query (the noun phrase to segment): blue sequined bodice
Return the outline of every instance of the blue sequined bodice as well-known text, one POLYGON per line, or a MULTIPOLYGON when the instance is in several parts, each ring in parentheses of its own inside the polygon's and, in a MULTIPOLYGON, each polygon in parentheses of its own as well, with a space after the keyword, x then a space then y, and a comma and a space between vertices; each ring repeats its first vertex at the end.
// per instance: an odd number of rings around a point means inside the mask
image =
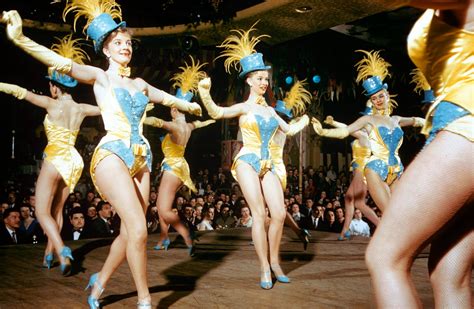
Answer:
POLYGON ((143 144, 139 131, 140 121, 145 111, 146 106, 148 102, 148 97, 141 92, 137 92, 132 96, 129 91, 123 88, 114 88, 115 95, 120 106, 123 112, 126 116, 131 126, 131 144, 143 144))
POLYGON ((380 135, 389 152, 389 156, 388 161, 389 165, 399 164, 397 157, 397 151, 404 134, 402 129, 400 127, 396 127, 392 130, 384 126, 379 126, 378 129, 380 135))
POLYGON ((271 138, 278 127, 279 126, 278 122, 274 117, 270 117, 268 120, 263 117, 259 115, 254 115, 258 126, 261 139, 262 143, 261 148, 261 159, 267 159, 270 157, 269 150, 269 143, 271 138))

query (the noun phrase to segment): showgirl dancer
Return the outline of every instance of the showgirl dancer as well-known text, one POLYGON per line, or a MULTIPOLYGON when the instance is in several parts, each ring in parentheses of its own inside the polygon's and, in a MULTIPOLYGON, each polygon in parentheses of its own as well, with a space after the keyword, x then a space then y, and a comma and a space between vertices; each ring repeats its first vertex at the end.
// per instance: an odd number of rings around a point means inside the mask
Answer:
MULTIPOLYGON (((44 158, 35 189, 36 203, 36 216, 47 236, 48 240, 43 260, 43 266, 51 269, 54 258, 53 251, 58 257, 63 275, 69 275, 71 268, 72 253, 70 248, 64 245, 60 235, 63 222, 63 215, 62 211, 69 194, 73 192, 76 185, 81 176, 84 165, 81 157, 74 146, 83 119, 88 116, 100 116, 100 111, 98 107, 87 104, 80 104, 75 102, 70 93, 77 84, 76 80, 57 71, 53 67, 48 70, 49 89, 52 97, 39 95, 15 85, 0 83, 0 91, 11 94, 20 100, 25 100, 39 107, 46 109, 47 113, 44 120, 44 127, 48 142, 44 152, 44 158)), ((78 40, 72 39, 72 35, 67 35, 56 44, 53 44, 52 49, 60 55, 82 64, 84 59, 88 58, 87 54, 78 47, 78 40)))
MULTIPOLYGON (((371 150, 367 132, 364 128, 351 134, 356 139, 351 143, 353 159, 351 163, 352 176, 352 180, 344 197, 345 203, 345 216, 344 225, 338 238, 338 240, 350 239, 349 227, 354 214, 355 208, 359 209, 371 222, 377 226, 380 220, 372 208, 366 205, 366 199, 367 187, 364 175, 364 171, 366 164, 371 156, 371 150)), ((328 116, 325 121, 326 124, 336 127, 347 127, 346 124, 335 121, 332 116, 328 116)), ((370 115, 372 111, 372 105, 369 99, 366 109, 363 113, 365 115, 370 115)))
MULTIPOLYGON (((294 116, 304 114, 307 105, 311 104, 311 94, 304 88, 305 84, 304 81, 297 81, 286 95, 283 101, 278 100, 274 109, 281 118, 287 122, 291 121, 294 116)), ((283 191, 285 191, 287 180, 286 166, 283 160, 283 152, 286 140, 286 135, 279 129, 275 134, 271 144, 270 145, 270 150, 274 165, 274 169, 280 180, 283 191)), ((289 226, 296 234, 300 238, 303 243, 304 250, 306 251, 309 240, 310 233, 306 229, 300 228, 288 211, 287 210, 285 220, 285 225, 289 226)))
POLYGON ((474 163, 473 159, 474 119, 474 2, 463 0, 459 1, 412 1, 412 6, 428 8, 415 24, 408 37, 408 48, 409 56, 424 75, 436 94, 437 99, 428 112, 423 132, 429 134, 426 145, 407 169, 392 196, 387 211, 367 249, 366 260, 371 276, 378 307, 421 308, 422 304, 410 276, 410 269, 418 252, 431 240, 431 249, 428 263, 436 308, 473 308, 471 280, 474 257, 473 199, 474 195, 474 163))
POLYGON ((93 288, 87 302, 91 308, 99 308, 98 298, 103 291, 106 284, 118 266, 127 258, 128 263, 137 289, 139 308, 151 308, 151 298, 148 289, 146 267, 147 262, 146 249, 147 231, 145 213, 149 196, 151 161, 151 154, 148 143, 142 134, 142 125, 146 106, 148 102, 161 104, 200 114, 201 110, 198 104, 185 101, 174 97, 150 85, 140 78, 131 79, 129 64, 133 55, 131 36, 127 30, 125 22, 116 23, 113 18, 120 18, 121 13, 120 8, 113 0, 73 0, 67 4, 64 15, 73 11, 77 13, 75 20, 84 15, 88 21, 85 27, 88 35, 94 42, 95 51, 106 56, 110 65, 106 71, 96 67, 83 65, 61 56, 23 36, 21 29, 21 19, 16 11, 5 12, 3 17, 8 23, 7 29, 8 37, 18 46, 37 59, 63 74, 67 74, 80 82, 92 85, 97 103, 100 108, 107 134, 101 140, 94 153, 91 164, 91 175, 95 185, 101 196, 112 204, 122 220, 120 235, 114 240, 106 261, 100 272, 91 276, 88 286, 93 288))
POLYGON ((364 173, 367 182, 367 186, 371 196, 380 210, 385 212, 390 196, 390 187, 401 175, 403 171, 403 165, 398 155, 398 151, 403 141, 403 132, 401 127, 406 126, 420 127, 424 124, 424 120, 417 117, 410 117, 390 116, 396 103, 391 99, 387 90, 388 86, 382 82, 388 74, 389 64, 379 56, 379 52, 371 52, 361 51, 367 56, 356 65, 358 70, 357 82, 364 80, 362 84, 365 90, 365 94, 370 100, 373 106, 371 115, 364 115, 350 125, 332 129, 323 129, 318 119, 312 118, 313 127, 318 135, 342 139, 355 132, 365 128, 367 132, 372 153, 365 166, 364 173))
MULTIPOLYGON (((161 166, 162 176, 158 192, 157 204, 160 220, 160 238, 154 250, 167 250, 170 244, 170 240, 168 236, 169 223, 180 233, 189 249, 189 254, 194 256, 194 249, 193 242, 190 236, 190 232, 180 220, 179 216, 171 210, 174 199, 176 193, 183 184, 196 194, 197 190, 191 180, 189 167, 184 157, 185 148, 193 130, 215 123, 215 120, 209 120, 204 122, 198 121, 187 123, 184 114, 180 112, 172 106, 171 111, 172 122, 168 122, 155 117, 147 117, 144 123, 158 128, 162 128, 168 131, 162 142, 162 150, 164 154, 164 158, 161 166)), ((199 80, 205 78, 207 74, 199 69, 206 63, 200 64, 195 62, 191 56, 191 66, 185 63, 185 67, 181 67, 182 72, 175 74, 172 80, 176 81, 172 87, 177 87, 176 96, 177 97, 190 102, 196 90, 199 80)))
POLYGON ((260 286, 264 289, 271 289, 273 285, 270 269, 274 271, 277 281, 285 283, 290 282, 289 278, 284 274, 279 264, 279 250, 284 221, 286 214, 282 188, 279 176, 275 169, 274 159, 271 155, 269 146, 277 130, 281 129, 287 135, 295 134, 308 124, 308 116, 303 116, 299 122, 289 125, 280 118, 268 104, 264 96, 270 92, 268 71, 271 67, 265 65, 262 54, 256 52, 254 48, 264 35, 250 38, 250 32, 256 29, 252 28, 247 31, 239 30, 232 30, 238 35, 231 35, 219 46, 226 49, 222 56, 226 56, 225 65, 226 71, 230 73, 231 67, 243 69, 239 75, 245 82, 249 95, 247 101, 228 107, 220 107, 215 104, 210 95, 211 80, 207 78, 200 81, 198 87, 200 97, 210 116, 215 119, 239 117, 239 124, 243 139, 243 147, 236 156, 231 170, 234 177, 239 183, 245 198, 252 212, 253 217, 252 234, 253 241, 260 263, 260 286), (268 234, 265 229, 265 222, 266 216, 265 205, 268 205, 271 216, 268 234), (268 260, 268 246, 270 255, 268 260))

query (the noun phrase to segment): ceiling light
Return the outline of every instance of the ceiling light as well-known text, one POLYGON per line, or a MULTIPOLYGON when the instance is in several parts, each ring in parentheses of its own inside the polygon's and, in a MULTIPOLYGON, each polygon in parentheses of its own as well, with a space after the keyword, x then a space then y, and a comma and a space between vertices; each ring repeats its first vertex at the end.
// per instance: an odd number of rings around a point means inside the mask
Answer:
POLYGON ((295 11, 298 13, 307 13, 311 11, 312 11, 312 7, 310 6, 303 6, 295 8, 295 11))

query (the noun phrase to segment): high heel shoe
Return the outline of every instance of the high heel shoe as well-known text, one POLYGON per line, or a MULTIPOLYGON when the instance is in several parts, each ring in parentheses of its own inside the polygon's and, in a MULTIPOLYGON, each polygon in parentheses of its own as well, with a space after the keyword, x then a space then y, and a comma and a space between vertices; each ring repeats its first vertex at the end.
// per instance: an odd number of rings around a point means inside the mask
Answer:
POLYGON ((74 259, 72 255, 72 252, 70 248, 66 246, 64 246, 61 251, 60 254, 60 256, 66 259, 70 259, 69 263, 64 263, 66 264, 61 263, 60 266, 61 271, 64 277, 70 274, 71 270, 71 265, 70 261, 73 261, 74 259))
POLYGON ((99 289, 99 296, 104 290, 101 283, 98 280, 98 274, 100 273, 94 273, 90 278, 88 284, 85 289, 86 290, 91 287, 91 294, 89 295, 87 300, 89 305, 90 309, 98 309, 100 305, 97 298, 93 297, 92 294, 92 290, 94 285, 97 284, 97 285, 99 289))
POLYGON ((143 309, 152 308, 152 305, 150 300, 150 303, 146 302, 148 303, 144 303, 138 302, 137 305, 137 309, 143 309))
POLYGON ((302 242, 303 242, 304 250, 305 252, 307 249, 307 247, 309 243, 309 238, 311 235, 307 229, 300 229, 300 233, 299 235, 302 242))
POLYGON ((260 287, 263 289, 268 290, 272 288, 273 287, 273 283, 271 279, 271 274, 269 269, 268 271, 262 272, 264 278, 270 278, 270 281, 264 280, 262 280, 262 276, 261 275, 260 282, 260 287))
POLYGON ((283 283, 289 283, 291 282, 289 278, 285 275, 284 275, 282 270, 280 266, 281 265, 275 264, 277 265, 273 264, 272 266, 271 264, 271 268, 278 282, 283 283), (279 275, 277 275, 277 272, 281 274, 279 275))
POLYGON ((349 230, 345 231, 347 232, 344 232, 343 236, 339 236, 337 240, 340 241, 346 240, 344 239, 350 240, 351 234, 349 230))
POLYGON ((192 245, 189 245, 188 248, 188 252, 190 257, 194 257, 195 255, 196 247, 193 243, 192 245))
POLYGON ((161 245, 157 245, 152 248, 155 250, 163 250, 167 251, 170 244, 170 240, 171 239, 167 238, 163 240, 161 245))
POLYGON ((54 259, 53 253, 49 253, 45 256, 45 260, 42 266, 44 268, 51 269, 54 259))

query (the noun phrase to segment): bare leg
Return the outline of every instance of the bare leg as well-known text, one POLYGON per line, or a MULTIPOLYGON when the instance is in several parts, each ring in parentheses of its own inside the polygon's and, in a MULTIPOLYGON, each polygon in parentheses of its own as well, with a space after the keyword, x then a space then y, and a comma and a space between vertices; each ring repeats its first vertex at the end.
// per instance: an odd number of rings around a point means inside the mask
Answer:
POLYGON ((424 243, 428 240, 450 220, 468 200, 473 199, 474 165, 472 154, 474 150, 473 144, 460 136, 452 133, 443 131, 420 153, 410 165, 400 179, 393 193, 388 207, 367 249, 366 260, 371 276, 378 307, 420 308, 421 304, 410 276, 410 270, 414 258, 424 243))
POLYGON ((56 198, 58 188, 62 190, 65 185, 60 175, 52 164, 45 160, 43 164, 38 178, 35 192, 36 196, 36 216, 48 238, 48 242, 50 242, 57 256, 60 257, 61 262, 65 261, 60 255, 61 249, 65 246, 60 235, 58 223, 54 219, 51 214, 53 199, 56 198))
MULTIPOLYGON (((127 232, 127 239, 121 239, 126 242, 126 254, 128 263, 137 289, 138 299, 140 301, 148 302, 151 298, 149 292, 147 283, 146 262, 147 262, 146 249, 147 232, 145 216, 143 210, 143 202, 136 190, 136 185, 130 176, 127 168, 121 159, 114 155, 110 155, 104 159, 97 165, 95 173, 98 186, 106 199, 111 203, 118 213, 127 232)), ((111 249, 109 256, 118 253, 118 255, 110 257, 114 260, 122 260, 121 251, 116 252, 111 249)), ((149 182, 149 172, 148 177, 149 182)))
MULTIPOLYGON (((113 242, 106 260, 101 270, 100 269, 98 280, 104 289, 113 274, 126 258, 126 249, 128 238, 127 231, 124 224, 121 224, 120 229, 120 233, 113 242)), ((146 213, 147 203, 143 202, 148 200, 149 190, 149 171, 144 167, 134 178, 135 188, 142 206, 144 214, 146 213)), ((100 296, 101 292, 99 285, 94 285, 91 295, 96 299, 100 296)))
POLYGON ((385 211, 389 202, 390 198, 390 189, 388 185, 384 182, 376 172, 369 168, 365 168, 365 175, 368 189, 372 198, 376 204, 379 209, 383 212, 385 211))
POLYGON ((268 235, 270 251, 270 263, 277 276, 284 275, 279 265, 279 253, 282 234, 285 217, 287 213, 284 204, 283 190, 277 176, 271 172, 267 172, 263 178, 262 182, 262 186, 266 203, 267 203, 271 217, 270 225, 268 231, 268 235))
POLYGON ((472 272, 472 266, 474 262, 474 233, 472 221, 474 213, 473 209, 474 204, 472 203, 462 208, 468 212, 456 215, 456 220, 450 224, 448 228, 437 234, 431 245, 429 263, 430 277, 433 288, 436 308, 472 308, 471 276, 472 272))
MULTIPOLYGON (((380 221, 380 219, 373 210, 373 209, 366 205, 366 200, 367 186, 364 181, 364 178, 361 172, 356 171, 352 182, 354 185, 353 190, 355 207, 360 210, 366 218, 370 220, 373 224, 378 225, 380 221)), ((349 219, 352 220, 352 217, 349 219)), ((387 187, 384 188, 388 189, 387 187)))
MULTIPOLYGON (((182 185, 182 181, 172 173, 165 171, 163 174, 160 184, 159 189, 157 200, 158 209, 160 220, 163 219, 167 223, 172 225, 175 229, 183 238, 185 242, 188 247, 192 245, 192 242, 189 231, 186 227, 181 221, 178 215, 172 211, 172 205, 177 191, 182 185)), ((161 220, 160 223, 161 226, 161 220)))
POLYGON ((157 243, 157 246, 161 246, 162 245, 164 240, 169 238, 168 229, 169 231, 169 226, 162 217, 160 214, 159 218, 160 226, 160 234, 159 239, 157 243))
POLYGON ((269 275, 270 270, 267 253, 268 252, 267 235, 265 228, 265 218, 266 220, 265 203, 262 194, 260 180, 254 169, 248 164, 241 162, 237 167, 237 178, 243 194, 251 210, 253 219, 252 230, 252 238, 256 252, 260 262, 260 266, 262 274, 262 281, 271 281, 271 277, 269 275))

